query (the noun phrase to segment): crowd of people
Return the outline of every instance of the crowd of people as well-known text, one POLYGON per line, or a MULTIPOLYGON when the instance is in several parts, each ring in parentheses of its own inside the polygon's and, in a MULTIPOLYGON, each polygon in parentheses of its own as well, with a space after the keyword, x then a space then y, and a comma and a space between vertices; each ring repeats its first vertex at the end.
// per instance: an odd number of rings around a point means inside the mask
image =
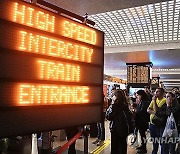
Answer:
MULTIPOLYGON (((177 136, 163 136, 167 125, 167 119, 173 115, 174 120, 176 127, 174 125, 173 127, 180 135, 180 95, 178 87, 174 87, 171 92, 167 92, 162 88, 157 88, 152 94, 149 86, 146 86, 144 90, 140 90, 136 91, 135 95, 135 99, 129 97, 127 91, 120 89, 112 88, 112 91, 110 99, 107 99, 104 95, 103 113, 103 117, 102 121, 97 123, 97 128, 98 132, 97 139, 91 143, 100 146, 104 144, 105 138, 105 130, 104 121, 109 119, 109 127, 111 134, 111 154, 127 154, 127 146, 128 148, 127 139, 128 135, 133 133, 137 136, 138 132, 139 132, 141 143, 140 145, 136 147, 136 154, 148 153, 157 154, 160 145, 161 154, 180 154, 179 144, 180 140, 177 136), (147 130, 149 131, 152 142, 152 151, 147 151, 147 144, 148 140, 146 134, 147 136, 147 130)), ((69 153, 75 153, 75 142, 71 147, 70 145, 69 153)), ((70 131, 66 130, 67 136, 70 131)), ((73 134, 77 133, 77 129, 73 134)), ((68 135, 71 137, 73 135, 68 135)))
POLYGON ((172 115, 173 115, 178 133, 180 133, 180 100, 179 102, 180 96, 179 89, 178 87, 174 87, 171 92, 167 92, 167 94, 163 88, 157 88, 152 95, 150 89, 147 85, 144 90, 138 90, 135 94, 136 98, 134 100, 129 98, 126 91, 119 89, 120 90, 113 89, 113 95, 111 99, 111 103, 107 109, 105 115, 106 119, 110 121, 109 126, 111 134, 111 154, 127 154, 127 143, 126 139, 129 134, 139 132, 141 139, 141 145, 135 148, 137 153, 147 153, 147 148, 146 146, 147 142, 146 131, 149 130, 152 141, 152 154, 157 154, 160 144, 161 154, 175 154, 180 153, 177 147, 179 140, 178 136, 174 136, 172 135, 168 137, 164 137, 163 134, 167 125, 167 119, 172 115))

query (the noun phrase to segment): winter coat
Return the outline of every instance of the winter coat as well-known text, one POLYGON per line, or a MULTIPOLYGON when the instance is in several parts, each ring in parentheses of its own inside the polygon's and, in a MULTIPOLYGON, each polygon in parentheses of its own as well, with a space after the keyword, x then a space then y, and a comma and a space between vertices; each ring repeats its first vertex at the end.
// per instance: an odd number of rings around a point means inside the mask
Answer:
POLYGON ((127 105, 120 106, 122 105, 118 104, 115 103, 115 104, 110 105, 106 112, 106 119, 110 121, 110 123, 109 127, 111 132, 115 132, 116 133, 120 136, 123 137, 127 136, 131 133, 133 132, 132 122, 131 118, 131 114, 127 105))
POLYGON ((137 105, 136 109, 137 111, 135 117, 135 126, 140 129, 147 130, 148 127, 149 115, 147 112, 147 109, 150 103, 150 101, 148 100, 144 100, 146 101, 142 101, 137 105))

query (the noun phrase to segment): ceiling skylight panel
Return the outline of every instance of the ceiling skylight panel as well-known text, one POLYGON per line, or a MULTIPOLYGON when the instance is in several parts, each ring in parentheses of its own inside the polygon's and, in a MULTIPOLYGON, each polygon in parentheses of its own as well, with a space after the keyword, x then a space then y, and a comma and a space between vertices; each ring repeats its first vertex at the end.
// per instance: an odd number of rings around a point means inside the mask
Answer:
POLYGON ((162 16, 163 20, 167 20, 168 16, 167 11, 163 11, 165 12, 162 12, 162 16))
POLYGON ((161 15, 161 11, 160 8, 156 8, 156 12, 155 10, 156 14, 157 15, 161 15))
MULTIPOLYGON (((124 14, 126 14, 126 16, 131 14, 128 13, 130 12, 129 11, 128 9, 124 9, 124 14)), ((128 16, 128 17, 129 17, 130 16, 128 16)))
POLYGON ((179 39, 177 37, 176 34, 173 38, 174 41, 175 39, 175 41, 179 39))
POLYGON ((147 8, 146 11, 145 10, 143 14, 145 18, 149 18, 149 14, 147 8))
POLYGON ((168 7, 169 13, 173 13, 174 4, 172 5, 168 5, 168 7))
POLYGON ((166 2, 170 4, 168 5, 174 5, 174 1, 173 0, 166 2))
POLYGON ((163 5, 167 5, 167 1, 163 1, 165 2, 161 2, 162 7, 163 5))
POLYGON ((143 40, 145 40, 145 38, 144 33, 139 37, 143 40))
POLYGON ((118 11, 116 10, 109 13, 111 13, 117 15, 118 13, 118 11))
POLYGON ((166 2, 161 2, 162 9, 167 8, 168 2, 167 4, 167 0, 166 2))
POLYGON ((121 12, 121 16, 125 19, 127 19, 126 14, 123 12, 121 12))
POLYGON ((103 14, 103 18, 100 14, 96 15, 99 17, 93 16, 92 16, 96 21, 97 27, 102 30, 106 32, 104 33, 110 35, 110 39, 117 45, 120 41, 119 42, 119 37, 125 42, 122 43, 130 44, 137 43, 159 41, 163 41, 174 40, 178 38, 179 40, 179 20, 180 4, 180 0, 176 1, 176 6, 174 7, 174 1, 170 2, 164 2, 156 4, 152 4, 144 6, 115 11, 109 12, 103 14), (124 35, 123 36, 118 36, 120 35, 124 35), (128 32, 126 31, 128 28, 128 32), (167 16, 168 14, 169 18, 167 16), (100 20, 101 22, 98 21, 100 20))
POLYGON ((137 10, 139 14, 142 14, 142 7, 140 6, 135 8, 137 9, 135 10, 137 10))
POLYGON ((150 19, 148 19, 146 23, 147 23, 147 27, 152 26, 151 23, 150 19))
POLYGON ((140 7, 142 8, 142 9, 144 13, 144 14, 148 13, 147 8, 147 6, 145 5, 140 7))
POLYGON ((154 9, 153 4, 148 4, 150 5, 147 5, 149 13, 152 14, 154 13, 154 9))
POLYGON ((128 17, 131 16, 132 12, 129 10, 125 11, 125 12, 128 17))
POLYGON ((120 16, 117 21, 119 24, 119 22, 124 23, 124 21, 120 16))
POLYGON ((109 15, 111 20, 116 20, 116 17, 112 14, 109 15))
POLYGON ((160 3, 156 3, 154 4, 155 8, 160 8, 160 3))
POLYGON ((162 43, 163 40, 164 42, 163 37, 160 37, 159 39, 162 43))
POLYGON ((174 19, 178 19, 179 17, 179 12, 180 10, 177 10, 177 12, 174 12, 174 19))
POLYGON ((178 34, 178 36, 177 40, 180 40, 180 34, 178 34))

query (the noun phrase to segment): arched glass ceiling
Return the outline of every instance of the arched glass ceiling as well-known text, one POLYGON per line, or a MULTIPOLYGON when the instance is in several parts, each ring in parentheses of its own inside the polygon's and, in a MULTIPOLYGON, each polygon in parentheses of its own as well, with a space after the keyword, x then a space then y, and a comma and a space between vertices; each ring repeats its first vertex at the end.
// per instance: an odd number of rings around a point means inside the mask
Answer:
POLYGON ((100 30, 105 32, 105 46, 131 45, 147 43, 176 41, 180 41, 180 0, 173 0, 169 1, 153 4, 132 8, 125 9, 93 15, 88 18, 92 20, 96 23, 95 27, 100 30))

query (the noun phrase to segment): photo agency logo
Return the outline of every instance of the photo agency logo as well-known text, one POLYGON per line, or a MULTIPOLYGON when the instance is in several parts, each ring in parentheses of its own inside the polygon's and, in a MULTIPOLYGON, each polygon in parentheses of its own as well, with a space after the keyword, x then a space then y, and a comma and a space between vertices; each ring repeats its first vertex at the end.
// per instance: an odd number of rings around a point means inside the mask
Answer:
MULTIPOLYGON (((154 137, 149 137, 147 138, 143 138, 143 142, 146 143, 151 143, 149 144, 156 143, 167 143, 165 144, 172 143, 180 143, 180 137, 164 137, 162 138, 156 137, 152 138, 154 137)), ((132 133, 133 134, 128 135, 127 140, 127 144, 130 146, 132 146, 138 142, 138 138, 137 135, 132 133)))
POLYGON ((161 138, 157 137, 151 137, 147 138, 143 138, 143 142, 148 143, 152 143, 150 144, 155 143, 167 143, 165 144, 172 143, 179 143, 180 141, 180 137, 168 137, 170 138, 166 137, 161 138))

